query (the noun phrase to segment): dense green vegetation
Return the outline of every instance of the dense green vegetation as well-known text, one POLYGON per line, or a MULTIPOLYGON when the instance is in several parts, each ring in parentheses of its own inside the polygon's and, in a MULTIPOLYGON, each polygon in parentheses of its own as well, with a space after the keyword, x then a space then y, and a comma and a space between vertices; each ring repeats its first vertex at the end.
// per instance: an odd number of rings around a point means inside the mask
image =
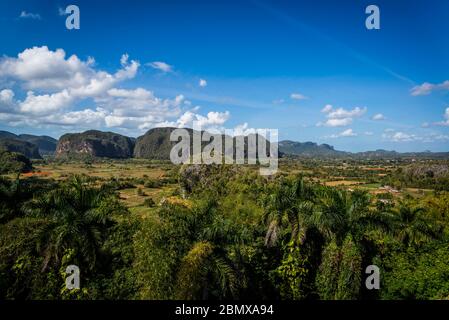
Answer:
POLYGON ((0 136, 0 149, 12 152, 20 153, 29 158, 37 159, 41 158, 38 148, 35 144, 16 138, 5 138, 0 136))
POLYGON ((74 158, 85 156, 99 157, 118 158, 128 158, 132 156, 134 148, 135 139, 111 132, 104 132, 96 130, 89 130, 82 133, 75 133, 65 134, 60 137, 56 151, 56 156, 74 158))
MULTIPOLYGON (((0 180, 0 299, 241 299, 445 299, 449 297, 449 270, 447 266, 449 237, 449 195, 442 186, 434 185, 433 191, 418 197, 370 193, 368 188, 349 189, 337 186, 328 186, 313 177, 328 179, 327 169, 332 171, 332 178, 341 173, 361 174, 353 167, 363 165, 359 162, 341 164, 335 163, 328 169, 329 163, 303 163, 300 171, 294 163, 287 162, 284 169, 274 177, 262 177, 252 167, 220 166, 202 166, 166 167, 162 164, 149 164, 147 168, 164 168, 164 174, 156 178, 148 176, 109 179, 95 176, 69 175, 60 179, 34 177, 17 179, 12 176, 0 180), (65 287, 65 268, 70 264, 78 265, 81 271, 81 289, 69 291, 65 287), (365 268, 373 263, 381 269, 381 290, 367 290, 365 286, 365 268), (129 197, 140 199, 139 213, 125 204, 129 197), (164 190, 162 198, 157 198, 152 191, 164 190)), ((376 176, 366 169, 364 178, 380 185, 379 179, 392 179, 401 172, 393 165, 386 175, 376 176)), ((104 162, 103 167, 115 167, 115 163, 104 162)), ((385 166, 378 172, 385 172, 385 166)))
POLYGON ((32 167, 30 160, 23 155, 19 153, 6 151, 0 148, 0 174, 13 173, 21 173, 31 171, 32 167))

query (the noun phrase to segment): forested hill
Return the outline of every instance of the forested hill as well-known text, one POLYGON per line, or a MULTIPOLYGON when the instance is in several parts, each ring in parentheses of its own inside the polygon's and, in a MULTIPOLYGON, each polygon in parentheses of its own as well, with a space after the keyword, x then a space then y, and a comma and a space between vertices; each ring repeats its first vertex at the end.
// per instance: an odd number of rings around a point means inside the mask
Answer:
POLYGON ((54 154, 58 140, 48 136, 40 136, 28 134, 23 134, 17 135, 7 131, 0 131, 0 145, 5 149, 9 151, 22 153, 24 155, 30 158, 39 158, 44 155, 54 154))
MULTIPOLYGON (((16 135, 6 131, 0 131, 0 146, 9 151, 21 153, 30 158, 38 158, 42 155, 51 155, 55 153, 57 157, 85 156, 115 158, 129 158, 133 157, 140 158, 168 160, 171 148, 176 144, 170 141, 170 134, 175 128, 166 127, 151 129, 137 139, 112 132, 106 132, 95 130, 91 130, 80 133, 71 133, 62 135, 59 140, 46 136, 38 136, 26 134, 16 135)), ((411 152, 403 153, 381 149, 373 151, 358 152, 356 153, 337 150, 329 144, 318 144, 314 142, 300 142, 288 140, 278 142, 279 157, 334 158, 375 159, 397 159, 401 158, 418 159, 449 159, 449 152, 411 152)), ((191 136, 193 129, 187 129, 191 136)), ((245 136, 245 147, 248 141, 245 136)), ((208 143, 203 142, 203 146, 208 143)))
POLYGON ((67 157, 88 156, 114 158, 130 158, 133 154, 135 139, 111 132, 105 132, 94 130, 90 130, 82 133, 72 133, 61 136, 58 143, 56 151, 56 157, 67 157))

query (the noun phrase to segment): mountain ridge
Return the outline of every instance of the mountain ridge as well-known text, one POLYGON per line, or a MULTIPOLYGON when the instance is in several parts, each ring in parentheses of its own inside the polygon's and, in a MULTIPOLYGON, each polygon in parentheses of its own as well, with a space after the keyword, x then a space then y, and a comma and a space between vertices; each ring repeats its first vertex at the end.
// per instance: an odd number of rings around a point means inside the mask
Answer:
MULTIPOLYGON (((57 157, 72 155, 90 155, 96 157, 123 158, 142 158, 168 160, 171 148, 176 143, 170 141, 170 133, 177 128, 167 127, 151 128, 144 134, 136 138, 130 137, 113 132, 91 130, 75 133, 66 133, 57 140, 48 136, 39 136, 24 134, 17 135, 7 131, 0 131, 0 144, 5 149, 15 152, 20 152, 31 158, 39 158, 34 147, 38 148, 38 154, 53 154, 57 157), (56 144, 52 152, 52 143, 56 144)), ((374 159, 415 158, 449 158, 449 152, 399 152, 392 150, 379 149, 370 151, 354 152, 337 150, 331 145, 326 143, 320 144, 311 141, 301 142, 289 140, 283 140, 278 142, 279 157, 299 158, 303 157, 312 158, 341 158, 374 159)), ((193 129, 185 128, 191 133, 193 129)), ((245 135, 245 146, 248 141, 245 135)))
POLYGON ((0 131, 0 140, 4 148, 10 151, 17 152, 21 153, 28 157, 33 158, 41 158, 41 155, 52 155, 55 151, 58 140, 46 135, 40 135, 42 136, 27 134, 21 134, 17 135, 13 133, 6 131, 0 131), (38 147, 37 154, 34 146, 38 147))

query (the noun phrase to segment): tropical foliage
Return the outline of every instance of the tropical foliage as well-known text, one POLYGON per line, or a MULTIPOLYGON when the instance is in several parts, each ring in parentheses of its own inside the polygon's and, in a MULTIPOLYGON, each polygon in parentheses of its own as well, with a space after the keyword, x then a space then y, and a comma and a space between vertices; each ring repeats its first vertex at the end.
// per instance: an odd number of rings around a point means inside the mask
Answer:
POLYGON ((121 200, 120 191, 134 185, 131 179, 105 180, 74 176, 61 180, 33 178, 21 179, 11 176, 0 181, 0 299, 240 299, 245 298, 280 299, 445 299, 449 297, 449 271, 447 265, 449 236, 448 222, 449 204, 447 193, 441 191, 418 198, 380 198, 360 189, 352 190, 327 186, 297 174, 281 174, 266 179, 250 169, 228 166, 204 167, 198 166, 172 171, 178 178, 144 179, 138 184, 153 189, 171 185, 172 194, 157 201, 138 188, 131 195, 144 198, 141 216, 131 213, 121 200), (72 263, 80 267, 81 273, 81 290, 68 291, 65 287, 65 268, 72 263), (365 268, 373 263, 381 269, 381 290, 367 290, 365 268))

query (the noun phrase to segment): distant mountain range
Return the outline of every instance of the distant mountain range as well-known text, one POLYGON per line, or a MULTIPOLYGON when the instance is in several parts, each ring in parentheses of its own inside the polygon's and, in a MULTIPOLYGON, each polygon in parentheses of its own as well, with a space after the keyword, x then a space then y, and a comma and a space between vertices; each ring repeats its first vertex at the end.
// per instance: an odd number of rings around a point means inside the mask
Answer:
POLYGON ((16 135, 10 132, 4 131, 0 131, 0 148, 8 151, 21 153, 22 154, 29 158, 41 158, 41 155, 52 154, 54 153, 58 140, 48 136, 38 136, 26 134, 16 135))
POLYGON ((408 158, 431 158, 435 159, 444 158, 449 158, 449 152, 410 152, 402 153, 380 149, 373 151, 358 152, 354 153, 350 152, 335 150, 334 147, 327 144, 319 144, 312 142, 298 142, 287 140, 279 141, 279 150, 284 156, 291 157, 323 158, 344 158, 367 159, 385 159, 408 158))
POLYGON ((380 149, 373 151, 357 152, 355 153, 335 150, 334 147, 327 144, 321 144, 319 145, 313 142, 298 142, 285 140, 279 142, 279 151, 286 156, 295 157, 324 158, 328 157, 333 158, 345 158, 368 159, 384 159, 407 158, 430 158, 434 159, 445 158, 449 158, 449 152, 408 152, 402 153, 380 149))
MULTIPOLYGON (((21 153, 29 158, 39 158, 43 155, 54 155, 58 157, 82 157, 87 156, 113 158, 141 158, 165 160, 169 159, 170 152, 175 142, 170 141, 170 134, 176 128, 154 128, 136 139, 115 133, 92 130, 81 133, 71 133, 61 136, 59 140, 46 136, 39 136, 24 134, 18 135, 5 131, 0 131, 0 149, 21 153)), ((379 150, 354 153, 336 150, 330 145, 311 142, 298 142, 285 140, 278 143, 280 157, 335 158, 380 159, 411 158, 420 158, 449 159, 449 152, 416 152, 400 153, 395 151, 379 150)), ((248 137, 244 137, 245 147, 248 142, 248 137)), ((192 129, 187 129, 191 135, 192 129)))
POLYGON ((283 140, 278 143, 278 147, 280 152, 286 155, 291 156, 314 157, 336 157, 347 156, 348 154, 347 152, 339 151, 335 150, 334 147, 327 144, 319 144, 312 142, 298 142, 287 140, 283 140))

